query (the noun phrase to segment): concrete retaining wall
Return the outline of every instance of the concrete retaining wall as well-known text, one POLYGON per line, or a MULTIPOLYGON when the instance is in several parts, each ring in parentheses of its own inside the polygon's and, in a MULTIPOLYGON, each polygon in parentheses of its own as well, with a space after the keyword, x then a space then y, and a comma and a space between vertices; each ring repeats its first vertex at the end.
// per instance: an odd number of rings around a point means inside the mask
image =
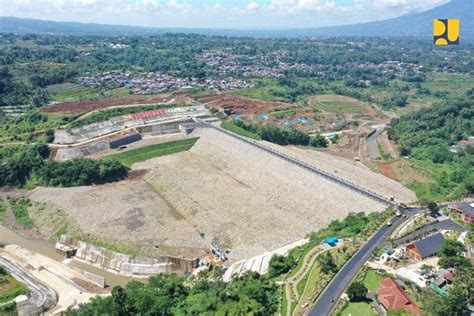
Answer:
POLYGON ((68 267, 78 272, 84 276, 93 283, 103 288, 105 288, 106 285, 105 278, 103 277, 89 272, 73 266, 71 265, 68 267))
POLYGON ((192 260, 167 256, 151 257, 132 256, 119 253, 81 241, 74 240, 63 235, 58 243, 62 246, 72 247, 76 249, 76 254, 72 259, 80 261, 116 274, 133 277, 147 277, 161 273, 175 273, 182 274, 193 271, 198 267, 199 259, 192 259, 192 260))

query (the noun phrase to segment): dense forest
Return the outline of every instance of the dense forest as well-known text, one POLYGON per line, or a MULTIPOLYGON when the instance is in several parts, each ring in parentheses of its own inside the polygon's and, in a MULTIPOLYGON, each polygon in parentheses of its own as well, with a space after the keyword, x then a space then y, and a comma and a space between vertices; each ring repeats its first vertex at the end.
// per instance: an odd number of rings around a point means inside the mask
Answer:
POLYGON ((205 276, 195 277, 189 280, 175 275, 160 275, 150 278, 147 283, 133 281, 127 284, 125 288, 115 286, 111 296, 94 298, 92 302, 84 305, 79 310, 69 311, 69 315, 81 316, 96 315, 272 315, 277 312, 279 303, 277 287, 274 282, 263 276, 253 273, 249 273, 244 276, 236 279, 229 283, 225 283, 221 281, 214 281, 205 276))
POLYGON ((474 146, 458 146, 459 141, 466 140, 474 135, 474 98, 470 96, 464 98, 446 101, 438 105, 402 116, 398 119, 393 120, 389 133, 390 138, 396 141, 403 156, 409 156, 413 159, 420 161, 434 174, 435 181, 428 189, 433 193, 451 197, 458 197, 468 193, 474 193, 474 146))
POLYGON ((1 147, 0 152, 0 186, 7 186, 19 187, 39 185, 50 186, 61 186, 66 187, 105 183, 119 180, 125 178, 127 174, 127 168, 115 160, 99 161, 83 158, 74 159, 64 162, 59 162, 49 159, 50 153, 48 146, 45 144, 38 144, 39 145, 1 147))

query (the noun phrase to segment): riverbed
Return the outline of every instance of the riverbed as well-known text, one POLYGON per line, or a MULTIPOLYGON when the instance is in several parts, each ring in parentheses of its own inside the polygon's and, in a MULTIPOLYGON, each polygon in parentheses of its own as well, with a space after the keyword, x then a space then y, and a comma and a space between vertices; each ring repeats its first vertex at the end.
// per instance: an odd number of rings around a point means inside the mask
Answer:
MULTIPOLYGON (((57 252, 53 245, 43 239, 33 238, 27 238, 12 230, 4 226, 0 225, 0 242, 7 244, 15 244, 31 251, 36 252, 60 262, 64 260, 64 256, 57 252)), ((122 276, 112 273, 106 271, 71 259, 69 265, 73 266, 94 274, 104 277, 106 281, 106 285, 111 287, 119 285, 123 286, 133 279, 131 278, 122 276)))

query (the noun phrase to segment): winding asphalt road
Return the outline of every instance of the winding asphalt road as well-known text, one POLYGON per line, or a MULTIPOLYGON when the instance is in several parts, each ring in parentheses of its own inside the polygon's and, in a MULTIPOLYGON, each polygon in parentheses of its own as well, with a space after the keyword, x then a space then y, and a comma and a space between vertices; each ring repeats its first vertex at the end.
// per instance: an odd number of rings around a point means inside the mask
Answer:
POLYGON ((450 219, 445 220, 421 227, 421 228, 405 236, 400 238, 392 241, 396 244, 401 244, 406 243, 422 236, 430 233, 435 231, 444 230, 454 230, 459 232, 463 232, 467 230, 467 229, 457 224, 450 219))
MULTIPOLYGON (((391 226, 383 225, 342 268, 327 287, 323 293, 318 299, 310 311, 308 315, 317 316, 328 315, 336 303, 357 273, 360 268, 371 256, 374 249, 380 246, 384 243, 386 237, 389 236, 399 222, 404 218, 395 216, 392 220, 393 225, 391 226)), ((423 209, 415 208, 406 211, 411 213, 420 211, 423 209)))
POLYGON ((30 291, 27 301, 18 304, 19 309, 26 314, 39 314, 55 306, 57 301, 57 296, 55 292, 47 287, 24 271, 13 264, 5 258, 0 257, 0 266, 4 267, 9 273, 19 281, 26 285, 30 291))

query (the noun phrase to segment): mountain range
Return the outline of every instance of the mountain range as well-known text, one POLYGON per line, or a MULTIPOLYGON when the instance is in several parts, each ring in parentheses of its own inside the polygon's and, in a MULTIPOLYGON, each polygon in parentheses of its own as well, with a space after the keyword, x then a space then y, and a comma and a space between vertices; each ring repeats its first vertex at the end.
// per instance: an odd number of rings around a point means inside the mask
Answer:
POLYGON ((167 33, 189 33, 209 35, 265 37, 298 37, 329 36, 405 37, 424 38, 432 37, 433 18, 456 18, 460 20, 461 30, 460 41, 474 41, 474 0, 453 0, 445 4, 423 12, 415 12, 399 17, 386 20, 349 25, 314 28, 284 29, 263 29, 247 30, 188 28, 162 28, 116 25, 70 22, 61 22, 11 17, 0 17, 0 33, 14 33, 21 34, 30 33, 64 35, 101 35, 105 36, 122 35, 153 35, 167 33))

